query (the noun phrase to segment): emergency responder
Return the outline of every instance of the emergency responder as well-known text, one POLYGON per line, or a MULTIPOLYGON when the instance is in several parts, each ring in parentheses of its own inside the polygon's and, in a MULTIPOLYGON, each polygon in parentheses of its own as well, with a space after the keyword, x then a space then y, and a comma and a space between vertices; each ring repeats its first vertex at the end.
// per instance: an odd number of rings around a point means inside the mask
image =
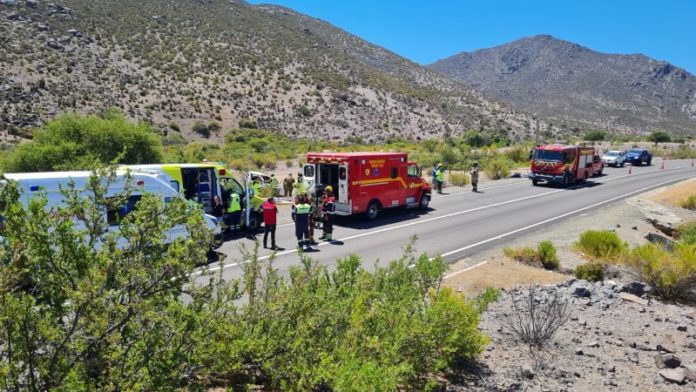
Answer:
POLYGON ((220 222, 223 220, 224 214, 224 207, 220 198, 218 195, 215 195, 213 201, 213 206, 212 215, 216 217, 217 221, 220 222))
POLYGON ((305 187, 303 181, 303 177, 301 173, 299 173, 297 182, 294 184, 295 190, 295 194, 297 195, 304 194, 305 192, 305 187))
POLYGON ((287 197, 292 197, 293 190, 295 182, 295 180, 292 175, 292 173, 289 173, 287 177, 283 180, 284 192, 284 196, 287 197))
POLYGON ((473 165, 472 169, 470 173, 472 188, 472 192, 477 192, 477 187, 479 179, 479 166, 478 162, 474 162, 473 165))
POLYGON ((237 235, 238 226, 240 225, 241 215, 241 206, 240 195, 236 193, 232 192, 230 196, 229 204, 227 210, 227 215, 225 221, 227 226, 233 230, 233 234, 237 235))
POLYGON ((333 207, 335 200, 335 198, 333 194, 333 190, 331 186, 327 186, 325 189, 325 193, 323 198, 322 207, 322 222, 323 235, 319 238, 328 241, 332 241, 333 225, 333 207))
POLYGON ((436 169, 436 180, 437 192, 442 195, 442 188, 444 181, 444 170, 445 172, 444 166, 440 163, 439 163, 436 169))
POLYGON ((253 196, 256 196, 261 197, 261 186, 257 178, 252 181, 252 184, 253 196))
POLYGON ((315 241, 314 236, 315 224, 317 220, 316 214, 320 213, 321 209, 320 211, 318 204, 319 200, 315 192, 310 195, 307 195, 307 201, 312 207, 312 211, 309 217, 309 224, 308 228, 309 232, 309 243, 312 245, 316 245, 319 244, 315 241))
POLYGON ((273 197, 277 196, 278 192, 278 181, 274 174, 271 174, 270 182, 271 192, 271 196, 273 197))
POLYGON ((305 194, 302 194, 297 197, 297 202, 292 207, 292 218, 295 224, 295 232, 298 243, 298 250, 302 250, 309 251, 313 250, 309 241, 309 217, 312 212, 312 207, 309 203, 305 194))
POLYGON ((263 247, 267 249, 267 241, 268 235, 270 232, 271 240, 271 250, 280 250, 280 248, 276 246, 275 237, 278 209, 274 201, 273 197, 269 197, 262 205, 263 210, 264 222, 264 228, 263 247))

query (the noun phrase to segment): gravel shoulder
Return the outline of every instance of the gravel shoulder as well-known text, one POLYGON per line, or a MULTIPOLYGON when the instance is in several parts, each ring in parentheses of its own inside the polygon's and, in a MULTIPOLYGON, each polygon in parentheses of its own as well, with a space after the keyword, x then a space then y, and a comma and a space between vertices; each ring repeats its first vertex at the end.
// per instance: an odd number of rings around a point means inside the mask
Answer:
POLYGON ((693 391, 696 387, 696 307, 663 303, 650 297, 649 293, 637 292, 630 279, 622 277, 600 283, 576 281, 572 276, 531 267, 507 259, 502 253, 503 247, 536 246, 541 240, 551 240, 557 247, 562 270, 569 271, 586 261, 572 246, 581 233, 588 229, 612 230, 632 246, 647 243, 647 233, 660 233, 648 219, 656 219, 668 226, 696 218, 696 213, 677 207, 678 203, 687 196, 696 194, 696 178, 667 187, 658 189, 587 213, 536 231, 453 264, 445 280, 445 285, 472 297, 488 287, 501 288, 501 298, 482 315, 480 329, 491 338, 491 344, 472 368, 466 369, 466 375, 447 389, 454 391, 693 391), (517 314, 512 300, 526 298, 532 286, 538 287, 533 296, 544 303, 544 296, 557 291, 568 302, 569 320, 559 330, 549 345, 544 350, 531 350, 514 335, 506 323, 510 316, 517 314), (680 362, 673 370, 664 364, 674 365, 671 354, 680 362), (677 382, 667 380, 676 377, 677 382))

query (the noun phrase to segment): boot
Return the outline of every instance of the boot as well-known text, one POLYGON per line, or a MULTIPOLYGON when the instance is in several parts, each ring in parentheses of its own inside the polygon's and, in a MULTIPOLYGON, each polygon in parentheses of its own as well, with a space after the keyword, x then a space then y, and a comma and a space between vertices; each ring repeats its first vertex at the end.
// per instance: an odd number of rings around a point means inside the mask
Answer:
POLYGON ((321 240, 323 240, 327 238, 327 234, 325 233, 320 237, 318 238, 321 240))
POLYGON ((330 233, 325 236, 325 240, 328 242, 331 242, 332 240, 332 234, 330 233))

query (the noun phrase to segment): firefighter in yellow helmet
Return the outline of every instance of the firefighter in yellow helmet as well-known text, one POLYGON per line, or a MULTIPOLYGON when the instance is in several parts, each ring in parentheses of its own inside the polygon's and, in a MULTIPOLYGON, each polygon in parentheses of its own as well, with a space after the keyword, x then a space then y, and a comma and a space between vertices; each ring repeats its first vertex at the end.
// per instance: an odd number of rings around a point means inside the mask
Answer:
POLYGON ((319 238, 328 241, 332 241, 333 225, 333 210, 335 199, 333 192, 333 189, 330 185, 325 188, 324 193, 322 205, 322 223, 323 235, 319 238))

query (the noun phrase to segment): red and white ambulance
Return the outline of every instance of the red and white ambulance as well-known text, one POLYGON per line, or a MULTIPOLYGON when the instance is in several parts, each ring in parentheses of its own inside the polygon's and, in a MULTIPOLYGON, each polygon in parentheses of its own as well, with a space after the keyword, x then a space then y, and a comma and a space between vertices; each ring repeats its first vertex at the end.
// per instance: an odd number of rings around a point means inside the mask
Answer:
POLYGON ((333 189, 336 197, 334 214, 344 216, 363 213, 371 220, 375 219, 382 209, 399 207, 427 209, 431 196, 431 186, 421 178, 421 170, 415 162, 409 161, 406 153, 361 152, 341 153, 332 153, 308 153, 306 157, 307 161, 303 168, 303 182, 308 193, 314 193, 330 185, 333 189))

